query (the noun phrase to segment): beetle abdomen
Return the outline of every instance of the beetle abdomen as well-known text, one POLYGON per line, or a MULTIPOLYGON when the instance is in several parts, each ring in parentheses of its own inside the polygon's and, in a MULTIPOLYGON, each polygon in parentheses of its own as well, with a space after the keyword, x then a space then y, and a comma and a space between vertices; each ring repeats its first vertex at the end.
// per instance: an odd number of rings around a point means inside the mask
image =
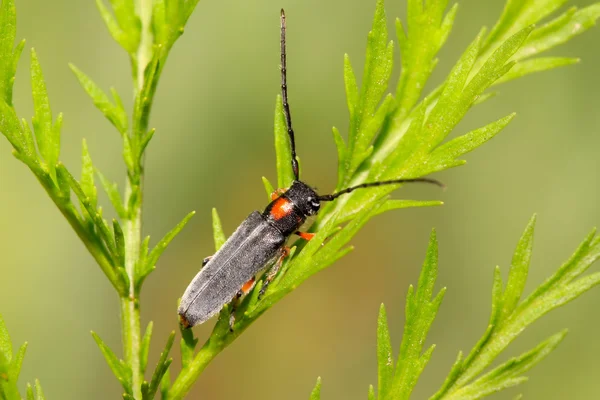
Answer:
POLYGON ((194 278, 184 293, 178 312, 187 322, 191 326, 203 323, 221 310, 226 303, 230 302, 243 285, 264 268, 277 256, 286 239, 280 231, 270 225, 261 214, 255 211, 245 220, 199 273, 194 278))

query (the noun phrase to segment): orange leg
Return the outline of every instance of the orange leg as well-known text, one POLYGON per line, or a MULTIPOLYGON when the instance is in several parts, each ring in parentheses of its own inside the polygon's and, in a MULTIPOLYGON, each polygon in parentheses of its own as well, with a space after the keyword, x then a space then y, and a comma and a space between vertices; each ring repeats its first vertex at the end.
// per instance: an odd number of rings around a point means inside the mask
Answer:
POLYGON ((229 322, 230 332, 233 332, 233 330, 236 318, 236 313, 237 307, 242 296, 248 294, 252 290, 255 285, 255 277, 252 277, 249 281, 244 284, 234 297, 231 303, 231 309, 229 322))
POLYGON ((287 191, 285 190, 287 189, 280 188, 278 189, 277 189, 273 192, 272 192, 270 196, 271 196, 271 200, 274 200, 278 198, 287 191))
POLYGON ((267 274, 262 287, 259 293, 259 299, 263 296, 267 289, 269 285, 276 276, 283 263, 284 259, 290 254, 290 247, 284 246, 281 251, 281 255, 275 264, 267 274))
POLYGON ((311 233, 296 231, 295 234, 303 239, 307 241, 309 241, 315 237, 316 233, 311 233))

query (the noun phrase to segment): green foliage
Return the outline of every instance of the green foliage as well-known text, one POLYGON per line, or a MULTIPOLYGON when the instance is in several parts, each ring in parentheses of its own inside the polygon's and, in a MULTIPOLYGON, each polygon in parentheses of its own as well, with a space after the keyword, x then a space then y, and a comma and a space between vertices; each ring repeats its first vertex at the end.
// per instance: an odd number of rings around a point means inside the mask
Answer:
MULTIPOLYGON (((153 399, 160 389, 163 399, 182 399, 209 362, 248 328, 256 319, 305 280, 352 251, 351 239, 372 217, 394 209, 442 205, 440 201, 391 200, 388 195, 400 185, 358 190, 326 205, 310 229, 318 234, 308 243, 297 243, 263 298, 258 300, 262 279, 239 306, 234 333, 229 332, 229 306, 222 311, 209 340, 197 351, 198 339, 188 330, 181 330, 182 369, 172 382, 169 353, 175 339, 172 333, 149 381, 145 379, 153 328, 152 321, 142 336, 139 298, 144 281, 155 268, 164 250, 193 216, 191 212, 150 251, 150 237, 142 238, 142 220, 144 157, 155 131, 148 126, 158 84, 172 47, 181 35, 199 0, 97 0, 97 6, 111 36, 129 56, 134 97, 133 108, 129 113, 114 88, 109 95, 81 70, 71 64, 74 75, 99 111, 107 118, 121 136, 127 180, 122 190, 95 167, 87 143, 83 141, 80 181, 60 160, 62 113, 54 117, 40 62, 32 49, 30 66, 34 114, 31 125, 14 108, 12 96, 16 69, 25 41, 16 44, 16 14, 14 0, 0 1, 0 131, 13 147, 13 155, 29 168, 91 254, 121 298, 123 359, 92 334, 112 371, 124 388, 124 399, 153 399), (98 201, 97 177, 119 218, 107 222, 98 201)), ((445 0, 408 0, 406 23, 395 22, 401 57, 401 70, 394 95, 386 92, 392 80, 394 45, 389 37, 383 0, 377 0, 372 28, 367 37, 366 55, 360 85, 347 54, 344 58, 343 70, 350 126, 346 138, 335 127, 332 132, 339 159, 337 191, 349 186, 376 180, 416 178, 464 164, 462 156, 493 138, 514 118, 512 114, 446 141, 467 112, 495 94, 488 89, 500 83, 578 62, 573 58, 539 56, 592 27, 600 16, 600 3, 578 10, 574 8, 551 18, 568 0, 507 0, 504 12, 489 34, 482 30, 438 87, 426 95, 424 91, 437 64, 437 55, 449 37, 459 8, 445 0)), ((460 356, 438 397, 470 398, 521 382, 523 373, 553 349, 563 337, 560 333, 526 354, 481 375, 519 332, 544 313, 567 302, 598 283, 595 275, 579 278, 594 257, 598 243, 591 235, 571 261, 524 301, 520 301, 528 269, 533 223, 519 244, 505 289, 496 271, 492 318, 486 335, 465 360, 460 356)), ((407 307, 407 326, 397 363, 394 367, 385 309, 381 310, 378 324, 379 398, 408 398, 433 351, 422 347, 444 293, 433 294, 437 268, 436 244, 433 237, 418 288, 409 292, 407 307)), ((5 327, 0 318, 0 388, 4 397, 19 399, 16 381, 25 351, 25 344, 14 357, 5 327)), ((294 178, 289 161, 290 146, 279 96, 274 117, 278 188, 288 187, 294 178)), ((227 240, 218 215, 213 209, 213 227, 216 250, 227 240)), ((44 399, 39 382, 27 388, 27 399, 44 399)), ((268 194, 275 190, 265 177, 262 181, 268 194)), ((310 398, 320 398, 320 379, 310 398)), ((369 387, 369 399, 376 399, 375 387, 369 387)))
MULTIPOLYGON (((593 231, 578 248, 572 257, 530 295, 521 301, 530 266, 535 220, 535 215, 529 223, 516 247, 509 272, 507 284, 503 287, 499 266, 494 271, 491 317, 486 331, 465 359, 461 352, 441 388, 429 400, 462 399, 479 399, 527 381, 524 374, 552 352, 566 336, 566 330, 553 335, 533 349, 503 363, 484 374, 514 339, 535 321, 547 313, 573 300, 600 283, 600 272, 581 277, 585 271, 600 258, 600 239, 593 231)), ((377 326, 378 400, 395 400, 408 399, 425 367, 431 359, 435 344, 423 351, 428 332, 436 316, 445 292, 445 288, 434 294, 438 268, 437 239, 434 231, 431 236, 429 246, 416 289, 411 285, 408 290, 406 306, 406 318, 400 351, 395 366, 385 308, 381 306, 377 326)), ((371 385, 369 399, 376 399, 371 385)))
MULTIPOLYGON (((22 344, 14 355, 11 339, 2 316, 0 314, 0 399, 7 400, 21 400, 22 398, 19 393, 18 384, 19 377, 23 361, 27 347, 27 343, 22 344)), ((36 392, 35 398, 33 390, 29 384, 27 390, 27 399, 31 398, 37 400, 45 400, 40 383, 36 380, 35 382, 36 392)))
MULTIPOLYGON (((393 47, 388 38, 383 0, 377 2, 372 29, 368 37, 364 72, 360 89, 347 54, 344 59, 344 76, 350 123, 347 142, 335 127, 333 133, 338 155, 338 191, 348 186, 376 180, 416 178, 464 164, 463 156, 491 139, 511 122, 514 113, 448 141, 446 139, 471 109, 492 96, 487 90, 498 83, 516 79, 532 73, 572 64, 576 60, 564 58, 531 58, 568 40, 592 26, 599 16, 596 5, 576 12, 569 11, 537 29, 531 26, 557 9, 551 0, 524 3, 508 1, 509 13, 502 16, 489 36, 483 29, 463 54, 442 84, 423 98, 422 92, 436 64, 436 56, 448 37, 457 12, 456 4, 447 11, 448 0, 408 1, 407 30, 401 23, 397 24, 403 68, 398 80, 396 97, 384 94, 391 78, 393 47), (564 26, 578 27, 570 32, 564 26)), ((228 307, 222 311, 210 339, 176 379, 169 393, 170 399, 181 399, 209 362, 264 312, 305 280, 352 251, 349 242, 365 223, 376 215, 396 208, 441 205, 435 201, 390 200, 388 196, 396 187, 381 187, 354 192, 324 206, 311 229, 317 235, 308 243, 298 243, 261 300, 256 296, 263 284, 260 280, 238 309, 234 333, 228 333, 228 307)), ((442 298, 443 291, 432 299, 435 266, 430 266, 419 285, 419 290, 410 296, 407 311, 410 329, 403 342, 400 359, 395 371, 402 371, 392 379, 388 367, 380 364, 380 389, 394 397, 408 397, 434 348, 423 352, 422 345, 442 298)), ((279 186, 288 187, 293 177, 289 161, 290 153, 279 96, 275 118, 275 142, 279 186)), ((505 306, 510 307, 519 288, 518 277, 513 277, 505 306)), ((225 240, 220 228, 214 230, 217 247, 225 240)), ((264 177, 263 183, 268 194, 274 190, 272 184, 264 177)), ((526 359, 536 359, 546 351, 544 347, 526 359)), ((386 344, 380 344, 381 355, 386 353, 386 344)), ((493 378, 502 380, 505 374, 493 378)))

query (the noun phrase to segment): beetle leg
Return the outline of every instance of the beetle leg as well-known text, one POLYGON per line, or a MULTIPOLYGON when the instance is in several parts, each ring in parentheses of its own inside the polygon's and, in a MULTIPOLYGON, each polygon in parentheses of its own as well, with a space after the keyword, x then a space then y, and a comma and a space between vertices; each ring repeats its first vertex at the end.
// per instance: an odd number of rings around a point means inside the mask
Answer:
POLYGON ((272 192, 270 196, 272 201, 276 199, 286 192, 286 189, 280 188, 278 189, 277 189, 273 192, 272 192))
POLYGON ((229 322, 230 332, 233 332, 233 329, 236 318, 236 313, 237 307, 242 296, 247 294, 254 288, 255 284, 255 277, 252 277, 249 281, 244 284, 234 297, 231 303, 231 309, 229 322))
POLYGON ((282 265, 284 260, 290 253, 290 247, 284 246, 281 251, 281 255, 273 267, 269 271, 267 274, 262 287, 259 293, 259 299, 263 296, 272 280, 275 278, 279 270, 282 265))
POLYGON ((202 267, 203 267, 210 261, 213 256, 209 256, 205 258, 204 259, 202 263, 202 267))
POLYGON ((313 239, 316 234, 317 233, 312 233, 296 231, 295 234, 303 239, 307 241, 309 241, 312 239, 313 239))

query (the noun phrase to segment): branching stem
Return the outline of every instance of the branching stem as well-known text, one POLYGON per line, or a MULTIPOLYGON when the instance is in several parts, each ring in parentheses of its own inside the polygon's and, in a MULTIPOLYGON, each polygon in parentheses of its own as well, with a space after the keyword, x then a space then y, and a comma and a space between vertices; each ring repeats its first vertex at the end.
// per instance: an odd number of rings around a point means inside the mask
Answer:
MULTIPOLYGON (((129 171, 127 178, 125 193, 125 206, 128 210, 128 217, 124 224, 125 250, 125 267, 129 280, 129 294, 121 298, 122 335, 125 359, 131 370, 133 394, 135 399, 142 399, 141 387, 143 380, 140 362, 141 336, 139 299, 135 289, 136 275, 136 266, 140 257, 140 249, 142 234, 142 197, 143 165, 133 171, 129 171)), ((140 43, 135 62, 131 67, 138 70, 133 72, 136 79, 134 83, 134 92, 136 96, 140 96, 146 83, 144 71, 152 57, 152 34, 151 29, 152 7, 152 0, 138 0, 138 10, 142 25, 140 43)), ((140 126, 142 115, 134 113, 133 127, 140 126)), ((140 138, 132 137, 131 141, 135 144, 140 143, 140 138)), ((133 130, 132 136, 144 132, 145 128, 139 133, 133 130)), ((140 163, 144 162, 142 157, 140 163)))

